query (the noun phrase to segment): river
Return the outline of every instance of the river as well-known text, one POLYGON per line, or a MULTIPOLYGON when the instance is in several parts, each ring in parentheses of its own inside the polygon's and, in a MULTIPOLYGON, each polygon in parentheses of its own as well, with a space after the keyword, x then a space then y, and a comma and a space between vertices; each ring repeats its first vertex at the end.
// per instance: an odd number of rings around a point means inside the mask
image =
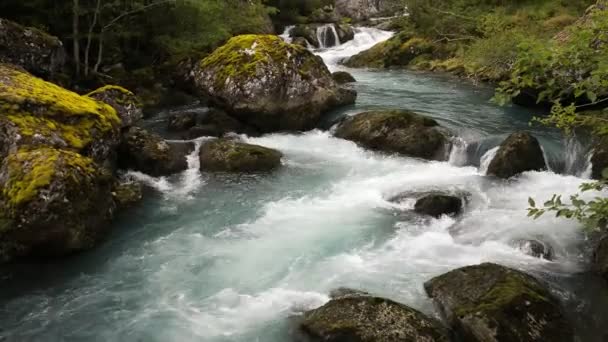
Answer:
MULTIPOLYGON (((555 193, 574 194, 588 173, 587 157, 576 143, 566 143, 557 130, 528 126, 534 112, 516 107, 500 107, 491 103, 492 88, 449 76, 398 70, 350 70, 337 65, 339 60, 389 38, 391 33, 367 28, 359 28, 354 41, 318 52, 332 70, 348 70, 359 81, 354 86, 359 94, 357 104, 329 114, 327 127, 335 118, 377 108, 407 108, 432 117, 459 135, 449 162, 430 162, 373 152, 332 136, 331 131, 316 130, 299 134, 274 134, 256 138, 244 137, 249 142, 275 148, 284 153, 284 168, 270 175, 200 175, 196 153, 189 157, 190 170, 166 179, 134 174, 151 186, 142 205, 119 218, 106 242, 92 251, 68 259, 40 264, 19 264, 5 267, 0 275, 0 341, 150 341, 271 342, 290 341, 290 317, 326 303, 330 290, 345 286, 392 298, 432 315, 438 315, 423 289, 424 281, 457 267, 490 261, 528 271, 548 281, 576 318, 600 305, 593 298, 596 290, 578 275, 586 266, 585 236, 577 224, 548 216, 535 221, 525 217, 528 196, 543 200, 555 193), (504 181, 484 176, 482 161, 510 132, 527 129, 540 139, 552 171, 526 173, 514 180, 504 181), (430 219, 410 214, 411 202, 391 203, 387 199, 404 192, 436 190, 470 193, 463 217, 430 219), (553 262, 528 256, 514 242, 523 239, 541 239, 556 250, 553 262)), ((577 323, 584 341, 592 341, 594 321, 586 318, 577 323)), ((164 123, 163 113, 151 120, 164 123)))

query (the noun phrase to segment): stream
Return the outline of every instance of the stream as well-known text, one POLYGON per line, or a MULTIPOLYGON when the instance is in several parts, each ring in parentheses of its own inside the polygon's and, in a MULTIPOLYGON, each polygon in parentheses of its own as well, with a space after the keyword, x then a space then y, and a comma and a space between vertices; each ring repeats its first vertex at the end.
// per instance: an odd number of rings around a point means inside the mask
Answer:
MULTIPOLYGON (((0 273, 0 341, 144 341, 275 342, 292 341, 290 317, 325 304, 330 291, 341 286, 360 289, 407 304, 430 315, 438 315, 423 289, 423 282, 455 268, 485 262, 495 262, 532 273, 546 280, 570 311, 582 341, 602 341, 594 332, 601 327, 608 297, 592 276, 582 275, 588 259, 584 235, 577 223, 547 216, 535 221, 526 217, 529 196, 545 201, 555 193, 574 194, 590 174, 585 149, 573 140, 566 141, 557 130, 528 125, 535 112, 513 106, 499 107, 491 102, 493 91, 490 87, 444 75, 398 70, 357 70, 341 67, 337 62, 390 37, 392 33, 370 28, 357 28, 355 39, 339 46, 317 51, 331 70, 348 70, 358 81, 354 86, 359 95, 356 105, 330 113, 326 119, 327 129, 336 118, 372 109, 395 108, 409 109, 434 118, 458 136, 448 162, 431 162, 368 151, 351 142, 332 137, 331 130, 315 130, 299 134, 273 134, 245 140, 282 151, 284 168, 270 175, 224 175, 200 174, 196 152, 189 157, 189 171, 165 179, 132 173, 149 186, 144 203, 117 219, 110 237, 97 249, 65 260, 5 266, 0 273), (529 130, 540 140, 552 171, 527 173, 510 182, 484 176, 484 162, 507 135, 518 130, 529 130), (392 203, 388 199, 401 193, 431 190, 470 193, 463 217, 431 219, 411 214, 412 202, 392 203), (549 261, 529 256, 514 243, 523 239, 539 239, 553 246, 556 259, 549 261), (598 321, 585 315, 592 311, 598 321)), ((152 126, 165 124, 166 113, 160 113, 147 124, 152 126)))

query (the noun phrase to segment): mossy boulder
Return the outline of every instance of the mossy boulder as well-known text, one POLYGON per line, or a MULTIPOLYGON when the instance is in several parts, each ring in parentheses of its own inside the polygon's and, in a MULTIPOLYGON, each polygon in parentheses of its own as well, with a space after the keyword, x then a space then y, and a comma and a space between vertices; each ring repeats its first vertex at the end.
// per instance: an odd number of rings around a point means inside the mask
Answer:
POLYGON ((312 341, 337 342, 349 341, 372 342, 449 342, 448 331, 437 321, 428 317, 416 310, 388 299, 370 296, 363 293, 351 293, 346 295, 342 295, 332 300, 323 306, 314 310, 306 312, 300 324, 300 331, 312 341))
POLYGON ((510 135, 500 146, 495 156, 491 162, 488 168, 487 174, 495 176, 500 178, 507 179, 527 171, 541 171, 547 169, 543 151, 538 140, 530 134, 526 132, 518 132, 510 135))
POLYGON ((333 73, 332 72, 332 76, 335 81, 339 84, 343 84, 352 83, 356 82, 356 80, 350 73, 343 71, 338 71, 333 73))
POLYGON ((17 257, 36 256, 60 256, 92 247, 106 233, 114 208, 114 204, 111 193, 112 179, 108 172, 98 167, 94 161, 75 152, 45 147, 31 150, 23 149, 11 154, 5 158, 0 169, 0 221, 4 222, 0 228, 0 260, 7 261, 17 257))
POLYGON ((227 43, 202 60, 194 70, 194 78, 198 89, 219 107, 224 109, 231 115, 263 132, 269 132, 285 130, 307 130, 315 127, 324 112, 338 106, 353 103, 353 96, 344 96, 344 92, 333 80, 329 71, 320 58, 301 46, 286 43, 277 36, 267 35, 241 35, 230 39, 227 43))
POLYGON ((348 24, 340 23, 342 24, 335 24, 336 31, 338 35, 339 39, 342 44, 349 41, 354 39, 355 33, 355 32, 352 26, 348 24))
POLYGON ((124 88, 113 85, 107 85, 96 90, 86 95, 87 97, 106 103, 115 109, 121 120, 123 128, 132 126, 142 119, 143 119, 143 105, 140 99, 132 92, 124 88))
POLYGON ((53 147, 73 151, 92 158, 98 162, 106 162, 111 156, 119 142, 121 121, 116 112, 110 105, 76 94, 51 83, 46 82, 12 66, 0 63, 0 159, 22 147, 53 147))
POLYGON ((216 139, 201 146, 200 153, 200 167, 202 171, 223 172, 266 172, 271 171, 280 167, 282 155, 279 151, 260 146, 243 143, 233 139, 216 139))
POLYGON ((496 342, 532 342, 539 341, 570 342, 574 340, 573 329, 565 317, 558 301, 544 285, 533 277, 522 272, 491 263, 485 263, 480 265, 466 267, 458 269, 432 279, 425 284, 425 289, 441 310, 448 322, 463 341, 496 342))
POLYGON ((142 128, 133 126, 123 133, 122 141, 118 150, 118 164, 121 169, 130 169, 142 172, 152 176, 165 176, 186 170, 188 166, 187 159, 187 155, 193 151, 194 147, 192 143, 182 143, 170 144, 158 135, 149 132, 142 128))
POLYGON ((47 78, 52 77, 61 70, 65 61, 65 52, 63 44, 59 39, 37 29, 23 26, 8 20, 0 18, 0 63, 5 63, 17 65, 38 76, 47 78))
POLYGON ((443 194, 429 194, 417 200, 415 204, 415 212, 420 214, 427 215, 438 218, 444 215, 450 215, 454 216, 460 214, 463 209, 463 202, 461 198, 454 196, 443 194))
POLYGON ((365 112, 345 119, 338 127, 335 134, 337 137, 353 141, 367 148, 388 152, 399 153, 407 156, 432 160, 446 160, 450 145, 448 134, 435 120, 405 110, 386 110, 365 112))
POLYGON ((428 56, 428 59, 432 59, 436 56, 440 55, 441 51, 440 46, 425 38, 414 37, 407 31, 398 34, 386 41, 377 44, 371 48, 349 58, 344 64, 347 66, 356 68, 365 67, 381 68, 398 67, 405 67, 409 65, 424 56, 428 56))
POLYGON ((112 190, 112 195, 115 203, 118 210, 123 210, 128 209, 134 206, 138 203, 142 201, 143 197, 143 187, 142 183, 136 180, 132 179, 119 179, 114 182, 112 190))

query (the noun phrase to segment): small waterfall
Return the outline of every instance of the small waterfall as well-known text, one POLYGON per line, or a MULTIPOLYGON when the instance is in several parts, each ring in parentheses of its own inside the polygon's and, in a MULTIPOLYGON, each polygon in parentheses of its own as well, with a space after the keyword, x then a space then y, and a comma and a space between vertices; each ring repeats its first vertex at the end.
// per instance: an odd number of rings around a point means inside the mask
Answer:
POLYGON ((575 135, 572 135, 567 137, 564 143, 564 159, 565 164, 564 173, 569 175, 584 176, 588 173, 590 176, 590 172, 588 172, 591 168, 590 156, 589 149, 585 147, 575 135))
POLYGON ((317 39, 319 42, 319 48, 328 48, 340 45, 340 40, 336 29, 334 24, 326 24, 318 27, 316 32, 317 34, 317 39))
POLYGON ((459 137, 453 139, 452 143, 452 147, 449 158, 449 164, 456 166, 466 166, 468 162, 468 143, 463 139, 459 137))
POLYGON ((289 25, 291 26, 287 26, 284 31, 279 37, 283 39, 285 42, 290 43, 293 41, 293 40, 290 35, 291 31, 296 27, 293 25, 289 25))
POLYGON ((499 146, 498 146, 494 148, 485 153, 482 157, 480 162, 480 166, 479 170, 481 174, 486 174, 490 165, 490 164, 496 155, 499 149, 499 146))

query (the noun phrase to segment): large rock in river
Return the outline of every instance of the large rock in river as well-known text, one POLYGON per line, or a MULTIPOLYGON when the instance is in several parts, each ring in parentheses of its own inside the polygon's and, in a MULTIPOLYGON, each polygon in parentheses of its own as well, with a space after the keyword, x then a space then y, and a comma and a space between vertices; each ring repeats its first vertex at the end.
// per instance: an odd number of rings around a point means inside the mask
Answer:
POLYGON ((51 77, 61 69, 65 61, 65 52, 62 42, 57 38, 49 35, 35 28, 24 27, 18 24, 8 20, 0 18, 0 63, 8 63, 17 65, 40 77, 51 77))
POLYGON ((335 135, 341 138, 353 141, 367 148, 389 152, 401 153, 408 156, 433 160, 445 160, 449 150, 450 142, 446 133, 435 120, 408 111, 398 110, 388 110, 384 111, 373 111, 361 113, 346 119, 338 128, 335 135))
POLYGON ((426 291, 436 302, 449 323, 464 342, 533 342, 537 341, 572 342, 574 338, 572 327, 563 314, 558 301, 542 283, 527 274, 495 264, 487 263, 479 265, 461 268, 432 279, 425 284, 426 291))
POLYGON ((101 164, 110 158, 119 142, 121 121, 115 110, 107 104, 77 94, 33 76, 10 65, 0 63, 0 160, 9 154, 17 152, 20 147, 26 146, 30 148, 38 146, 51 147, 73 151, 92 158, 101 164))
POLYGON ((200 150, 200 167, 202 171, 237 172, 265 172, 273 170, 280 167, 282 155, 279 151, 260 146, 243 143, 236 140, 223 138, 214 140, 203 145, 200 150))
POLYGON ((461 213, 463 208, 463 202, 461 198, 454 196, 437 193, 427 195, 417 200, 415 204, 415 212, 437 218, 443 215, 457 215, 461 213))
POLYGON ((349 295, 339 296, 321 307, 306 313, 300 326, 301 332, 312 341, 335 342, 353 341, 368 342, 445 342, 449 341, 447 330, 437 321, 424 315, 418 311, 388 299, 368 296, 364 293, 354 293, 349 295))
POLYGON ((121 125, 123 128, 132 126, 143 118, 143 105, 140 99, 135 94, 128 90, 118 86, 112 85, 107 85, 88 94, 86 96, 105 103, 113 107, 117 112, 121 120, 121 125))
POLYGON ((414 37, 408 32, 402 32, 381 43, 378 43, 371 48, 355 55, 346 60, 344 64, 350 67, 373 67, 377 68, 404 67, 409 65, 415 61, 425 57, 427 60, 434 59, 435 55, 439 54, 441 49, 439 45, 425 38, 414 37))
POLYGON ((70 151, 42 147, 34 150, 22 149, 4 158, 0 172, 0 261, 7 261, 19 256, 57 256, 67 254, 92 247, 105 233, 114 208, 114 204, 111 192, 112 179, 109 173, 100 167, 91 159, 70 151))
POLYGON ((322 113, 337 106, 353 103, 355 99, 352 93, 341 89, 332 78, 330 73, 320 57, 314 55, 304 47, 287 43, 277 36, 267 35, 241 35, 230 39, 226 44, 201 61, 193 71, 197 88, 213 102, 241 121, 251 125, 263 132, 269 132, 283 130, 304 130, 313 128, 318 122, 322 113))
POLYGON ((495 156, 491 162, 488 168, 487 174, 506 179, 527 171, 541 171, 547 169, 543 151, 540 144, 536 138, 526 132, 518 132, 510 135, 500 146, 495 156))

